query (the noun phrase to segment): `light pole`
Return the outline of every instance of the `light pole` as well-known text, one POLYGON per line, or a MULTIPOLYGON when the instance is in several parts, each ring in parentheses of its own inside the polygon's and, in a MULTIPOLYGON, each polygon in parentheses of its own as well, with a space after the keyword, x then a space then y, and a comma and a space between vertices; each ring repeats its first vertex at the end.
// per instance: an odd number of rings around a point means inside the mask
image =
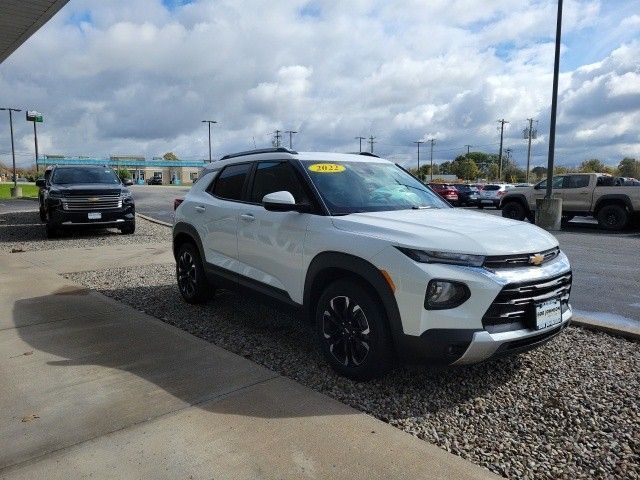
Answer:
POLYGON ((359 140, 359 153, 362 153, 362 140, 363 140, 367 139, 364 137, 358 136, 354 138, 359 140))
POLYGON ((529 181, 530 165, 531 151, 531 147, 532 139, 537 138, 537 130, 533 128, 533 124, 534 120, 537 124, 537 121, 532 118, 528 118, 527 120, 529 124, 527 128, 524 131, 524 138, 528 140, 527 161, 527 165, 526 176, 525 180, 527 184, 529 181))
POLYGON ((43 122, 43 118, 42 114, 36 111, 26 111, 26 121, 30 121, 33 122, 34 134, 35 150, 36 172, 39 172, 38 159, 38 146, 37 131, 36 124, 43 122))
POLYGON ((14 187, 12 191, 12 197, 18 197, 17 177, 15 157, 14 140, 13 134, 12 115, 13 112, 19 112, 22 110, 8 107, 4 107, 0 109, 0 110, 9 112, 10 126, 11 145, 12 149, 13 173, 14 187))
POLYGON ((288 131, 286 131, 284 132, 289 134, 289 149, 292 150, 293 150, 292 145, 292 138, 293 134, 297 134, 299 132, 290 130, 288 131))
POLYGON ((202 123, 207 123, 208 125, 208 132, 209 152, 209 163, 213 162, 212 161, 211 140, 211 124, 217 124, 217 121, 211 120, 203 120, 202 123))

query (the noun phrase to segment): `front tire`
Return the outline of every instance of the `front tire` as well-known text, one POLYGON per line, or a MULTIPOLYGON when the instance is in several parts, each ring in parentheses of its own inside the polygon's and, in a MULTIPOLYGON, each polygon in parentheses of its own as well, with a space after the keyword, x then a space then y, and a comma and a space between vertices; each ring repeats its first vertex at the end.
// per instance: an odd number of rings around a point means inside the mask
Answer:
POLYGON ((389 371, 393 365, 393 354, 386 316, 380 303, 370 288, 352 279, 340 279, 329 285, 321 295, 316 308, 316 328, 320 346, 326 360, 338 374, 359 381, 380 377, 389 371))
POLYGON ((623 206, 617 205, 606 205, 600 209, 597 215, 598 224, 602 228, 613 231, 624 229, 629 222, 630 216, 627 210, 623 206))
POLYGON ((514 201, 509 201, 503 205, 502 210, 502 217, 508 218, 516 220, 523 221, 526 217, 526 212, 524 208, 521 203, 514 201))
POLYGON ((187 243, 180 246, 177 254, 176 267, 176 276, 178 287, 183 298, 187 303, 194 304, 204 303, 214 295, 215 291, 210 285, 206 276, 202 262, 197 248, 193 244, 187 243))
POLYGON ((127 222, 127 223, 124 227, 120 228, 121 233, 124 234, 134 234, 135 232, 135 221, 133 222, 127 222))

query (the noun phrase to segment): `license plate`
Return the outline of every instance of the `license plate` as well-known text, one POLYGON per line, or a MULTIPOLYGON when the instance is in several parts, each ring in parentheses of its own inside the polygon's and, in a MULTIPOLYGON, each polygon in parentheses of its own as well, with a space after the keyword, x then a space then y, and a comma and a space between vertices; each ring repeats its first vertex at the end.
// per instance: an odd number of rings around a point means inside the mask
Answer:
POLYGON ((536 329, 542 329, 561 323, 562 319, 562 314, 561 303, 559 299, 553 299, 535 304, 536 315, 536 329))
POLYGON ((100 212, 89 212, 88 215, 88 219, 91 220, 98 220, 102 218, 102 216, 100 212))
POLYGON ((485 204, 490 204, 494 202, 491 200, 482 200, 482 203, 485 204))

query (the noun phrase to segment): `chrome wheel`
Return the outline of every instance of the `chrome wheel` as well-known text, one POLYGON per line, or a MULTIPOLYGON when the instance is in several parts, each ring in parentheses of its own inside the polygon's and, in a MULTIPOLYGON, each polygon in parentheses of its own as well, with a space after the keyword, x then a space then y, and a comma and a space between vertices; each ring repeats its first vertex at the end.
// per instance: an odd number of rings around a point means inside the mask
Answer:
POLYGON ((322 322, 322 334, 332 356, 344 366, 359 366, 365 361, 371 349, 370 327, 362 308, 349 297, 345 296, 336 296, 329 301, 323 313, 322 322))
POLYGON ((196 294, 197 282, 196 264, 194 259, 190 252, 186 251, 183 251, 178 259, 177 268, 177 279, 178 285, 182 293, 187 297, 192 297, 196 294))

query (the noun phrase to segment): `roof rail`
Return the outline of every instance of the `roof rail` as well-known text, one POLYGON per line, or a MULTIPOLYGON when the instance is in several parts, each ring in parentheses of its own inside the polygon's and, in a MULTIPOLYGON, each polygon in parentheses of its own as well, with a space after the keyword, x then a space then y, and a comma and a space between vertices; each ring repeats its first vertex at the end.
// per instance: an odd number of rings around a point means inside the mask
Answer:
POLYGON ((371 157, 380 158, 379 156, 374 154, 370 152, 362 151, 364 152, 359 152, 359 155, 367 156, 371 157))
POLYGON ((225 155, 219 159, 222 160, 244 156, 257 154, 272 153, 281 153, 298 154, 298 152, 293 150, 288 149, 284 147, 275 147, 275 148, 253 149, 255 150, 244 151, 225 155))

